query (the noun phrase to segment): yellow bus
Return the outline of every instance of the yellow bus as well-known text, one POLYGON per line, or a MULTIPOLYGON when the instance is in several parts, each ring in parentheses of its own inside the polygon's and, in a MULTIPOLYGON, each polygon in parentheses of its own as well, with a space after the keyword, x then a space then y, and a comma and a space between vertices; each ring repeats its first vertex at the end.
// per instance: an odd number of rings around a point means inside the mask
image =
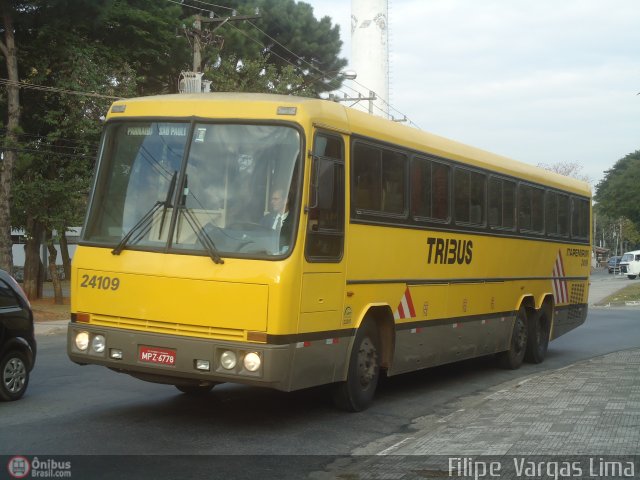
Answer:
POLYGON ((147 381, 174 385, 184 393, 207 393, 216 383, 231 382, 288 391, 332 383, 336 405, 354 412, 370 406, 380 374, 392 375, 491 354, 506 368, 517 369, 523 361, 542 362, 549 341, 582 324, 586 318, 590 265, 591 192, 587 184, 323 100, 261 94, 217 94, 171 95, 121 100, 111 106, 104 129, 92 193, 80 243, 73 259, 71 319, 68 330, 68 356, 77 364, 97 364, 147 381))

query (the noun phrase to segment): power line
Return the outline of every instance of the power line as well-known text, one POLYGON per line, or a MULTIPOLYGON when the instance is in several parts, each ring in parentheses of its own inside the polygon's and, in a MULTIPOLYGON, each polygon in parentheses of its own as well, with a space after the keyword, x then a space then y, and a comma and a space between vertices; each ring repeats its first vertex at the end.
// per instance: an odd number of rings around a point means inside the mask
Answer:
MULTIPOLYGON (((252 27, 296 58, 302 63, 307 65, 316 72, 322 75, 317 81, 324 77, 328 77, 327 73, 323 71, 299 55, 292 51, 277 40, 261 29, 250 20, 245 21, 252 27)), ((301 68, 293 63, 277 53, 266 47, 263 43, 247 34, 247 33, 235 26, 230 24, 235 29, 240 33, 258 45, 264 50, 277 57, 295 68, 301 68)), ((378 98, 392 111, 396 112, 409 121, 409 123, 419 128, 415 123, 409 120, 407 116, 378 95, 378 98)), ((201 0, 191 0, 191 1, 215 7, 226 8, 233 11, 231 8, 205 2, 201 0)), ((374 103, 372 106, 385 115, 390 115, 384 109, 374 103)), ((179 4, 199 10, 208 12, 209 11, 192 5, 179 4)), ((356 93, 361 93, 348 85, 343 84, 343 87, 348 89, 356 93)), ((354 80, 354 82, 363 88, 370 91, 366 86, 354 80)), ((167 0, 173 3, 180 3, 173 0, 167 0)), ((338 89, 338 91, 347 94, 342 90, 338 89)))
POLYGON ((25 148, 11 147, 5 147, 0 150, 7 151, 13 151, 18 152, 31 153, 43 155, 55 156, 76 157, 85 159, 89 158, 93 158, 96 154, 82 154, 78 153, 74 154, 70 153, 64 153, 56 152, 48 150, 42 150, 25 148))
POLYGON ((171 0, 167 0, 168 2, 172 3, 185 7, 193 8, 193 9, 209 13, 211 11, 209 10, 194 6, 185 4, 180 1, 171 0))
MULTIPOLYGON (((91 146, 95 147, 95 142, 86 142, 64 138, 61 138, 53 140, 49 137, 45 135, 36 134, 30 133, 22 132, 20 133, 16 133, 17 136, 22 137, 30 137, 34 139, 37 139, 48 142, 54 141, 58 142, 59 141, 77 145, 75 146, 54 145, 55 147, 60 148, 65 148, 70 149, 81 148, 81 146, 91 146)), ((0 129, 0 134, 6 134, 8 131, 8 129, 0 129)))
POLYGON ((196 3, 197 3, 206 5, 231 11, 232 11, 236 10, 233 8, 215 4, 207 2, 200 0, 189 0, 196 3))
POLYGON ((12 86, 24 89, 30 89, 49 92, 69 94, 83 96, 116 100, 125 98, 121 96, 111 96, 90 92, 83 92, 74 90, 62 89, 62 88, 39 85, 20 81, 14 81, 2 78, 0 78, 0 84, 8 86, 12 86))
MULTIPOLYGON (((19 81, 13 81, 6 79, 0 78, 0 85, 13 86, 17 86, 18 88, 49 92, 115 100, 126 98, 121 96, 112 96, 91 92, 85 92, 35 84, 19 81)), ((313 70, 325 77, 329 75, 299 55, 292 51, 251 22, 246 20, 252 27, 296 58, 302 63, 307 65, 313 70)), ((262 43, 234 25, 228 24, 266 51, 299 70, 300 66, 293 63, 286 58, 268 48, 262 43)), ((173 0, 167 0, 168 2, 206 12, 211 12, 205 9, 173 0)), ((199 0, 191 0, 191 1, 210 6, 224 9, 233 10, 232 8, 206 2, 199 0)), ((388 106, 392 110, 407 118, 406 115, 401 112, 384 99, 377 97, 388 106)), ((383 113, 389 115, 382 108, 374 104, 374 107, 383 113)), ((352 87, 343 84, 343 87, 347 88, 357 93, 360 93, 352 87)), ((354 80, 354 82, 363 88, 370 90, 361 83, 354 80)), ((417 127, 415 123, 409 120, 409 122, 417 127)), ((339 92, 346 93, 339 89, 339 92)))
MULTIPOLYGON (((328 76, 328 74, 317 67, 300 56, 291 51, 265 32, 260 29, 251 22, 247 22, 253 27, 287 51, 303 63, 307 65, 313 70, 321 75, 322 77, 317 78, 314 82, 328 76)), ((233 25, 230 25, 240 33, 252 41, 260 46, 263 50, 268 51, 270 55, 274 55, 286 63, 297 69, 301 68, 300 66, 293 63, 286 58, 273 51, 261 42, 237 27, 233 25)), ((345 86, 357 93, 357 91, 351 87, 345 86)))
MULTIPOLYGON (((191 8, 196 10, 209 13, 213 13, 211 9, 207 9, 187 4, 182 1, 170 0, 166 0, 172 3, 185 7, 191 8)), ((226 9, 226 10, 235 11, 233 8, 215 4, 210 3, 199 0, 190 0, 190 1, 206 5, 217 8, 226 9)))
MULTIPOLYGON (((300 56, 293 52, 274 38, 262 30, 249 20, 247 23, 260 32, 279 46, 302 62, 306 64, 316 71, 324 76, 327 74, 300 56)), ((407 116, 394 107, 387 101, 378 95, 377 97, 392 110, 407 118, 407 116)), ((368 87, 355 80, 352 81, 366 90, 371 91, 368 87)), ((374 103, 373 106, 383 113, 388 113, 374 103)), ((355 89, 346 85, 342 85, 357 93, 361 93, 355 89)), ((418 127, 415 123, 409 120, 410 123, 418 127)), ((295 67, 298 67, 290 62, 287 62, 295 67)), ((262 45, 265 49, 267 48, 263 45, 262 45)))

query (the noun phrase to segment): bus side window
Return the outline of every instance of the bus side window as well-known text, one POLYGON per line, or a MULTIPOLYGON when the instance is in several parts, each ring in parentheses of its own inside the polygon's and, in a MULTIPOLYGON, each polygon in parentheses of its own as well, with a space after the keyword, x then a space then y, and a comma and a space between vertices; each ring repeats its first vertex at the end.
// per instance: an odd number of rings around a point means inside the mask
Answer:
POLYGON ((513 229, 515 222, 515 195, 516 187, 515 183, 506 179, 491 176, 489 180, 488 199, 488 216, 489 226, 495 228, 513 229))
POLYGON ((364 210, 377 213, 398 215, 405 213, 405 204, 407 156, 402 153, 380 147, 357 142, 353 149, 353 204, 358 213, 364 210))
POLYGON ((433 185, 432 189, 433 201, 433 208, 432 217, 439 220, 446 221, 450 218, 449 197, 450 171, 450 167, 444 164, 434 163, 433 166, 433 185))
POLYGON ((405 184, 407 159, 405 155, 392 151, 384 150, 382 160, 382 175, 381 210, 386 213, 399 214, 403 214, 405 210, 405 193, 406 189, 405 184))
POLYGON ((455 217, 457 223, 470 223, 480 225, 485 224, 485 217, 486 175, 481 173, 459 168, 455 169, 454 181, 455 185, 454 189, 455 195, 455 217))
POLYGON ((545 226, 544 217, 544 190, 530 185, 520 184, 519 188, 518 197, 519 225, 520 230, 537 233, 544 233, 545 226))

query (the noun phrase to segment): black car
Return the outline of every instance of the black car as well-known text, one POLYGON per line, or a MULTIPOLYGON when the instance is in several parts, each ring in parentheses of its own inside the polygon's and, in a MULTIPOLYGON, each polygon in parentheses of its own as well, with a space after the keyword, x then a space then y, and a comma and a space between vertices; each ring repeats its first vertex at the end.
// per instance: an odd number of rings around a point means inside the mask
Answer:
POLYGON ((0 270, 0 401, 12 401, 21 398, 24 394, 28 385, 30 372, 35 364, 36 352, 36 342, 34 332, 33 315, 29 301, 17 282, 5 270, 0 270))
POLYGON ((619 273, 620 269, 620 264, 622 257, 623 256, 614 256, 609 258, 607 262, 608 270, 609 273, 619 273))

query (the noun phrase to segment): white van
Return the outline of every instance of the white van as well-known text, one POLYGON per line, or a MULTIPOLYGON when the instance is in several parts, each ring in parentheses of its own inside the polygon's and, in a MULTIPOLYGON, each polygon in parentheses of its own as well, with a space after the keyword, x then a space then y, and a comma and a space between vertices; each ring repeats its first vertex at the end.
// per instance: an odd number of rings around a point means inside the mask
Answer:
POLYGON ((635 279, 640 273, 640 250, 633 251, 624 253, 620 262, 620 269, 621 273, 626 274, 629 279, 635 279))

